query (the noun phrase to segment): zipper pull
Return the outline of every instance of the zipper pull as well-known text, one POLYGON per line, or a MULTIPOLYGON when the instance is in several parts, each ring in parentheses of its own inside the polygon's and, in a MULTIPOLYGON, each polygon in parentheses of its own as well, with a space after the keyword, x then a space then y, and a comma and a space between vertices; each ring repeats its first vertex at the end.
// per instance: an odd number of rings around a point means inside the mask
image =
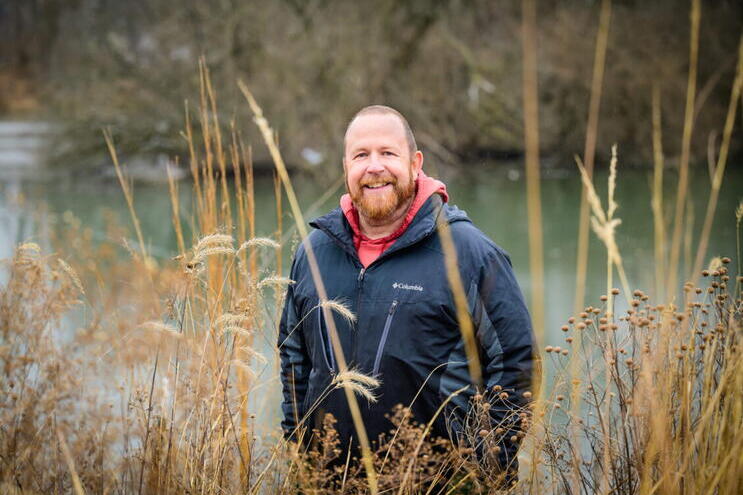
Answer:
POLYGON ((388 314, 392 314, 393 313, 395 308, 398 303, 397 299, 392 302, 392 304, 389 309, 388 314))
POLYGON ((366 269, 365 267, 360 270, 357 281, 360 283, 363 281, 364 274, 365 274, 366 269))

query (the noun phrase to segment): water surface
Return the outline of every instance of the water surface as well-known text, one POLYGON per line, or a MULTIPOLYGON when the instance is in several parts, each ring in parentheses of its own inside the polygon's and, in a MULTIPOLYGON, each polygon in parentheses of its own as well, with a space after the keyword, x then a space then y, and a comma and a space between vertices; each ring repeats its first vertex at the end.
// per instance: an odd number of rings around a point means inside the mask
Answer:
MULTIPOLYGON (((91 231, 93 239, 106 239, 106 224, 112 212, 124 225, 130 225, 128 209, 117 180, 93 175, 69 175, 40 168, 22 178, 15 174, 10 179, 0 171, 0 258, 8 258, 17 242, 34 240, 50 251, 49 232, 62 224, 60 217, 72 215, 91 231)), ((477 163, 465 167, 465 172, 449 173, 446 180, 451 202, 464 209, 477 226, 510 254, 517 277, 528 300, 531 290, 529 267, 525 182, 518 166, 477 163)), ((572 311, 574 294, 580 184, 577 174, 569 170, 547 173, 541 184, 543 213, 546 319, 546 342, 560 336, 555 332, 572 311)), ((650 204, 651 170, 620 169, 616 194, 619 207, 616 216, 623 220, 618 230, 618 242, 632 288, 641 288, 652 295, 654 289, 653 222, 650 204)), ((166 183, 134 183, 135 206, 146 242, 153 256, 164 260, 177 254, 175 235, 171 222, 171 208, 166 183)), ((743 173, 731 166, 721 193, 708 254, 735 256, 735 215, 743 173)), ((306 175, 296 175, 294 183, 307 218, 322 214, 335 206, 342 189, 328 191, 338 176, 338 170, 331 170, 327 180, 312 179, 306 175), (326 192, 329 199, 311 211, 306 211, 326 192)), ((272 177, 256 176, 256 234, 263 236, 272 236, 276 228, 272 177)), ((591 232, 586 304, 598 304, 598 297, 605 292, 606 258, 602 245, 591 232)), ((694 225, 692 246, 696 246, 708 196, 709 179, 705 171, 698 171, 691 182, 691 199, 694 206, 694 225)), ((182 220, 187 229, 191 219, 187 212, 191 203, 190 181, 180 182, 182 220)), ((606 171, 598 171, 596 179, 600 194, 605 194, 606 171)), ((666 191, 675 189, 675 175, 668 171, 666 191)), ((285 211, 284 228, 291 227, 292 217, 285 211)), ((672 212, 672 201, 666 201, 666 213, 672 212)), ((682 257, 682 262, 688 267, 690 261, 682 257)))

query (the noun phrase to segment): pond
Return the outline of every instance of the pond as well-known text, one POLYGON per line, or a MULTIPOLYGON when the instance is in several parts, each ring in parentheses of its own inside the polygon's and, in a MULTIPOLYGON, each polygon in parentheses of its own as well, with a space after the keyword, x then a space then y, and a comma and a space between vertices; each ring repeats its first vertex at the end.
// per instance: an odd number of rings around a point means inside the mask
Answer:
MULTIPOLYGON (((127 226, 129 215, 121 188, 115 178, 67 173, 29 166, 27 174, 5 174, 0 167, 0 258, 11 257, 15 244, 32 239, 50 252, 49 233, 62 215, 73 215, 92 231, 93 239, 103 239, 111 211, 127 226)), ((518 164, 470 163, 458 172, 444 172, 451 202, 463 209, 480 229, 510 254, 517 277, 528 300, 530 296, 529 254, 524 176, 518 164)), ((541 183, 544 238, 546 343, 559 337, 559 328, 573 311, 580 189, 579 175, 572 168, 545 172, 541 183)), ((619 206, 616 216, 622 219, 617 240, 632 288, 640 288, 652 296, 654 290, 653 221, 650 204, 651 169, 622 169, 620 164, 616 196, 619 206)), ((155 258, 167 259, 177 254, 167 183, 134 183, 134 200, 146 243, 155 258)), ((708 254, 736 257, 735 211, 738 204, 743 172, 739 167, 730 167, 721 192, 708 254)), ((344 187, 339 181, 340 166, 327 172, 328 180, 311 179, 308 175, 296 175, 293 181, 307 219, 317 216, 335 207, 344 187), (323 195, 328 199, 318 204, 323 195)), ((276 228, 272 177, 256 175, 256 229, 259 236, 271 236, 276 228)), ((591 232, 586 297, 586 304, 598 304, 599 296, 605 292, 605 250, 595 235, 591 232)), ((706 170, 696 170, 690 183, 695 228, 691 246, 696 246, 708 198, 709 178, 706 170)), ((190 180, 180 182, 181 205, 190 205, 190 180)), ((600 195, 605 193, 607 172, 600 169, 595 176, 600 195)), ((667 170, 665 191, 675 191, 675 174, 667 170)), ((667 194, 665 211, 669 218, 673 207, 672 195, 667 194)), ((285 209, 284 228, 291 226, 292 219, 285 209)), ((687 268, 691 263, 682 255, 682 262, 687 268)))
MULTIPOLYGON (((131 224, 127 205, 119 183, 111 173, 84 174, 46 168, 27 152, 21 162, 14 153, 4 155, 0 145, 0 259, 11 257, 15 246, 20 242, 33 241, 40 244, 45 253, 57 252, 63 258, 66 250, 75 247, 52 245, 53 231, 64 227, 65 219, 76 218, 94 241, 111 241, 120 245, 121 239, 107 239, 112 216, 127 227, 131 224)), ((446 182, 451 202, 463 209, 480 229, 510 254, 517 278, 528 301, 531 297, 525 178, 522 163, 500 163, 478 162, 465 164, 456 171, 427 163, 425 169, 446 182)), ((545 320, 544 345, 564 345, 564 336, 559 329, 573 313, 576 257, 581 184, 576 170, 568 166, 544 171, 541 184, 544 242, 545 320)), ((654 297, 653 219, 650 205, 652 169, 623 168, 620 161, 616 194, 619 207, 615 216, 621 218, 617 239, 631 288, 639 288, 654 297)), ((135 207, 150 254, 163 263, 177 254, 176 236, 171 221, 171 206, 167 182, 139 182, 133 184, 135 207)), ((707 256, 724 255, 736 258, 736 209, 739 203, 743 172, 740 167, 729 166, 720 197, 707 256)), ((315 174, 293 174, 293 182, 306 218, 318 216, 336 206, 343 187, 339 165, 315 174)), ((273 178, 269 173, 255 176, 256 232, 258 236, 273 236, 277 227, 273 178)), ((600 241, 591 232, 585 304, 600 306, 599 297, 606 292, 606 253, 600 241)), ((690 246, 696 247, 709 193, 710 180, 706 168, 697 167, 693 172, 690 187, 694 227, 690 246)), ((190 179, 179 182, 182 223, 188 226, 192 196, 190 179)), ((672 170, 666 170, 665 211, 669 226, 677 177, 672 170)), ((260 423, 270 428, 277 425, 278 406, 275 391, 263 406, 274 412, 261 416, 260 423)), ((69 337, 86 316, 82 313, 64 320, 61 334, 69 337)), ((254 344, 264 356, 275 356, 272 337, 265 335, 254 344)), ((595 177, 599 194, 606 195, 607 170, 599 169, 595 177)), ((285 200, 284 237, 290 239, 292 222, 285 200)), ((270 362, 255 371, 264 379, 275 366, 270 362)), ((686 253, 681 259, 685 274, 689 272, 691 261, 686 253)), ((283 266, 288 270, 290 254, 286 248, 283 266)), ((546 369, 548 382, 553 375, 549 362, 546 369)), ((624 311, 622 299, 617 299, 617 311, 624 311)), ((4 283, 6 275, 0 271, 0 283, 4 283)))

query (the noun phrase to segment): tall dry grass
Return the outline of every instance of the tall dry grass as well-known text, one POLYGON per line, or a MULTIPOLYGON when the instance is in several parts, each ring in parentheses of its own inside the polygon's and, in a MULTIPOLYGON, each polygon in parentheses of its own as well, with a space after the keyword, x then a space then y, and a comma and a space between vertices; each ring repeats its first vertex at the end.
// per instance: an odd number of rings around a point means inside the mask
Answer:
MULTIPOLYGON (((590 98, 586 129, 586 134, 583 158, 584 165, 589 178, 593 176, 594 162, 597 142, 600 107, 611 17, 611 0, 602 0, 598 31, 596 40, 590 98)), ((583 306, 585 295, 585 285, 588 261, 589 211, 585 190, 582 190, 578 223, 579 229, 577 242, 578 242, 576 265, 576 287, 574 307, 576 312, 583 306)))
MULTIPOLYGON (((94 294, 87 278, 56 256, 45 256, 35 244, 22 244, 7 265, 9 278, 0 298, 2 338, 2 479, 4 492, 81 493, 295 493, 301 486, 304 493, 363 493, 369 489, 362 464, 352 462, 338 448, 329 417, 317 451, 303 452, 260 430, 255 414, 266 414, 238 388, 238 369, 251 377, 248 396, 272 385, 245 359, 236 356, 238 338, 266 330, 251 326, 256 305, 239 297, 228 281, 233 270, 247 276, 239 257, 251 246, 272 254, 276 241, 255 238, 238 246, 229 235, 217 233, 200 238, 184 257, 174 261, 171 275, 154 274, 155 285, 175 292, 162 319, 136 315, 149 306, 141 301, 126 315, 105 314, 94 318, 70 341, 59 331, 61 318, 75 306, 106 307, 94 294), (219 286, 208 286, 210 265, 219 266, 219 286), (218 288, 226 311, 212 314, 218 288), (246 412, 250 430, 244 431, 239 417, 246 412), (110 317, 119 329, 99 323, 110 317), (248 452, 241 450, 247 433, 248 452)), ((558 371, 527 437, 519 439, 528 446, 521 482, 509 490, 514 493, 736 493, 741 483, 740 447, 743 418, 740 395, 743 366, 740 350, 740 277, 733 280, 728 259, 717 259, 704 273, 705 285, 686 287, 684 307, 651 303, 642 291, 632 291, 628 312, 616 315, 608 293, 595 305, 574 316, 563 327, 565 342, 544 349, 558 371), (581 370, 576 380, 570 369, 574 363, 581 370), (538 437, 542 444, 529 446, 538 437)), ((402 493, 486 493, 499 482, 487 455, 497 453, 503 432, 489 424, 487 410, 503 398, 497 392, 476 396, 467 426, 470 447, 453 448, 448 442, 428 438, 426 425, 413 424, 405 407, 392 413, 397 435, 371 454, 380 491, 402 493)), ((285 279, 266 276, 255 282, 255 291, 287 283, 285 279)), ((255 347, 241 350, 254 361, 260 360, 255 347)), ((364 377, 347 378, 363 390, 364 377)), ((130 261, 129 270, 151 269, 130 261)))
MULTIPOLYGON (((202 95, 195 113, 188 109, 185 131, 192 173, 193 205, 181 204, 176 182, 169 181, 178 254, 171 260, 151 256, 138 223, 133 188, 116 156, 114 138, 106 136, 135 229, 136 246, 129 245, 128 230, 111 219, 106 242, 94 243, 88 229, 70 215, 64 216, 55 254, 46 254, 34 243, 19 244, 13 259, 3 261, 6 280, 0 291, 0 490, 4 493, 316 493, 397 493, 401 494, 506 493, 737 494, 743 484, 743 359, 741 355, 741 278, 727 258, 715 258, 701 274, 703 283, 686 283, 681 300, 655 300, 631 285, 616 238, 621 208, 613 199, 622 178, 615 151, 605 202, 585 170, 582 175, 593 228, 607 250, 606 292, 569 319, 561 329, 564 341, 549 343, 540 353, 556 372, 528 410, 512 410, 521 427, 515 431, 490 423, 489 409, 509 406, 509 396, 501 390, 483 390, 474 396, 461 445, 429 437, 430 424, 414 424, 406 404, 389 413, 395 433, 373 450, 367 446, 362 463, 339 450, 331 416, 317 433, 319 449, 306 451, 297 442, 286 442, 275 427, 279 389, 276 361, 277 312, 290 279, 282 278, 282 223, 270 237, 258 237, 255 222, 257 208, 276 208, 279 220, 284 216, 280 184, 290 192, 291 182, 265 119, 260 123, 278 166, 275 205, 255 205, 250 151, 235 124, 228 139, 221 135, 216 93, 202 64, 202 95), (503 440, 522 443, 520 480, 515 483, 498 470, 495 460, 503 440), (623 290, 613 287, 617 275, 623 290)), ((350 402, 374 400, 375 381, 346 369, 331 386, 346 390, 350 402)), ((730 140, 740 88, 740 71, 734 86, 723 146, 730 140)), ((726 153, 720 152, 708 213, 724 180, 726 153)), ((342 304, 325 298, 323 309, 354 317, 342 304)), ((296 198, 289 196, 295 221, 303 226, 296 198)), ((705 246, 715 230, 704 228, 699 246, 705 246)), ((666 242, 658 228, 656 242, 666 242)))
MULTIPOLYGON (((667 494, 708 493, 738 493, 743 482, 741 448, 743 417, 741 337, 741 297, 738 282, 731 285, 730 258, 715 258, 700 275, 711 280, 704 284, 685 283, 682 303, 652 303, 643 290, 630 290, 615 235, 622 221, 612 216, 618 207, 613 199, 616 176, 616 149, 610 173, 607 208, 603 208, 598 193, 579 160, 579 166, 593 214, 592 227, 607 249, 607 291, 597 302, 570 318, 561 328, 565 342, 544 348, 556 372, 549 396, 534 422, 533 433, 537 443, 532 460, 548 471, 548 489, 556 493, 662 493, 667 494), (628 303, 626 312, 618 315, 614 298, 623 293, 628 303), (612 287, 614 269, 619 275, 624 291, 612 287)), ((533 474, 531 482, 540 482, 533 474)))
MULTIPOLYGON (((263 425, 275 411, 259 399, 277 387, 275 369, 263 367, 259 342, 275 340, 275 314, 271 306, 289 282, 275 271, 277 239, 240 237, 239 229, 226 230, 226 202, 246 201, 244 186, 224 198, 218 175, 194 178, 203 195, 194 202, 200 213, 192 220, 217 229, 184 242, 189 247, 171 261, 159 262, 134 249, 114 245, 94 246, 74 218, 68 218, 63 242, 78 249, 68 256, 46 255, 35 244, 23 244, 6 264, 8 278, 0 298, 2 381, 1 477, 5 493, 297 493, 362 493, 370 490, 365 467, 340 452, 328 417, 318 451, 304 452, 263 425), (73 334, 60 331, 66 314, 84 305, 85 324, 73 334), (129 253, 125 266, 116 261, 115 249, 129 253), (255 257, 258 276, 252 276, 251 255, 255 257), (116 291, 110 285, 114 276, 122 283, 116 291)), ((514 411, 532 428, 513 440, 523 442, 521 481, 508 489, 514 493, 736 493, 741 483, 740 439, 743 423, 740 340, 740 278, 734 279, 727 258, 711 265, 701 286, 688 285, 683 305, 651 304, 644 292, 624 290, 630 310, 617 315, 613 297, 623 292, 612 288, 593 305, 571 318, 563 328, 566 342, 550 343, 544 353, 558 371, 531 421, 529 411, 514 411)), ((380 493, 489 493, 501 482, 488 456, 497 453, 504 431, 488 422, 487 410, 503 399, 499 393, 477 395, 467 425, 468 443, 457 447, 428 436, 428 426, 413 424, 405 407, 391 413, 397 435, 369 454, 380 493)), ((587 195, 597 199, 595 228, 613 250, 609 231, 617 206, 603 206, 595 190, 587 195)), ((374 385, 351 375, 337 385, 353 391, 360 399, 374 385)), ((242 185, 249 162, 228 163, 242 174, 242 185)), ((610 256, 610 269, 617 269, 618 260, 610 256)), ((112 226, 112 238, 124 231, 112 226)), ((239 218, 241 207, 230 210, 239 218)))

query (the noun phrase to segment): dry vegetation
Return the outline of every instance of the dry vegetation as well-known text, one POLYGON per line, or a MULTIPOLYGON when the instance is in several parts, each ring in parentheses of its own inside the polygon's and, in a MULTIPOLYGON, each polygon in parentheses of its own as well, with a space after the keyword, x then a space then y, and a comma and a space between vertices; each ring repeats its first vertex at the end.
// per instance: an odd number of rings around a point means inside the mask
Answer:
MULTIPOLYGON (((134 213, 132 193, 107 136, 133 216, 135 244, 93 243, 84 226, 66 216, 57 254, 45 254, 33 242, 20 245, 5 265, 6 281, 0 293, 0 482, 4 493, 363 493, 370 491, 367 466, 339 451, 330 416, 313 451, 283 440, 273 424, 278 399, 276 334, 277 312, 288 280, 281 277, 280 230, 268 238, 255 237, 251 160, 236 131, 227 139, 218 132, 214 94, 205 71, 198 123, 203 142, 189 141, 194 168, 194 203, 188 211, 178 203, 177 183, 170 184, 180 254, 162 264, 150 257, 134 213), (196 235, 189 244, 183 237, 182 218, 191 218, 196 235), (227 170, 234 174, 234 189, 227 186, 227 170)), ((700 285, 688 282, 680 300, 654 305, 642 291, 612 288, 613 268, 624 278, 620 254, 614 243, 616 156, 605 210, 589 179, 584 175, 596 231, 609 250, 607 293, 563 326, 565 344, 547 346, 543 353, 556 372, 527 411, 514 411, 529 429, 509 439, 522 443, 520 480, 507 489, 514 493, 609 493, 738 494, 743 474, 743 358, 741 352, 741 281, 726 258, 713 260, 700 285), (616 299, 623 294, 629 304, 626 314, 615 315, 616 299)), ((505 429, 490 424, 488 410, 509 400, 500 390, 490 390, 475 396, 462 445, 429 438, 427 425, 414 424, 404 406, 389 413, 396 433, 369 455, 379 493, 493 493, 510 483, 493 466, 505 429)), ((375 383, 350 372, 334 385, 350 389, 363 401, 375 383)), ((122 238, 125 230, 111 222, 109 238, 122 238)), ((331 301, 329 310, 348 311, 331 301)), ((281 195, 275 204, 281 219, 281 195)))
MULTIPOLYGON (((621 185, 616 148, 612 152, 606 205, 579 160, 593 230, 604 244, 607 255, 606 290, 562 326, 564 342, 550 342, 540 354, 551 372, 528 409, 512 411, 523 428, 515 430, 491 424, 489 409, 508 406, 509 395, 501 390, 483 390, 474 397, 461 444, 428 437, 429 425, 413 423, 404 404, 389 413, 394 430, 374 451, 363 451, 363 463, 339 450, 332 417, 327 417, 312 450, 283 439, 274 422, 278 409, 277 318, 288 279, 282 277, 283 186, 303 238, 301 215, 273 134, 252 96, 249 103, 279 172, 274 205, 254 205, 251 153, 234 124, 221 123, 209 76, 202 65, 198 115, 187 119, 185 135, 192 169, 193 205, 180 205, 177 182, 168 182, 179 254, 170 260, 156 260, 149 252, 135 212, 133 194, 110 134, 105 135, 131 215, 135 242, 93 241, 90 230, 66 214, 56 239, 57 253, 45 253, 34 243, 19 244, 13 258, 3 261, 0 295, 0 489, 1 493, 350 494, 356 493, 451 494, 499 493, 738 494, 743 484, 743 375, 740 245, 736 270, 729 258, 715 258, 701 271, 715 210, 740 97, 743 70, 742 43, 737 68, 705 223, 697 250, 695 272, 676 297, 677 262, 664 263, 667 251, 679 250, 679 239, 668 241, 662 189, 654 185, 652 201, 656 224, 657 301, 630 285, 614 235, 621 224, 613 192, 621 185), (502 437, 521 444, 519 481, 494 468, 502 437), (258 238, 255 227, 256 208, 275 208, 280 222, 272 235, 258 238)), ((350 401, 374 400, 375 380, 345 369, 331 385, 345 389, 350 401)), ((112 219, 106 239, 126 239, 130 234, 112 219)), ((324 300, 325 309, 354 317, 342 303, 324 300)), ((743 218, 743 203, 737 213, 738 239, 743 218)), ((656 161, 656 174, 663 172, 662 159, 656 161)), ((679 188, 682 205, 687 190, 679 188)))

